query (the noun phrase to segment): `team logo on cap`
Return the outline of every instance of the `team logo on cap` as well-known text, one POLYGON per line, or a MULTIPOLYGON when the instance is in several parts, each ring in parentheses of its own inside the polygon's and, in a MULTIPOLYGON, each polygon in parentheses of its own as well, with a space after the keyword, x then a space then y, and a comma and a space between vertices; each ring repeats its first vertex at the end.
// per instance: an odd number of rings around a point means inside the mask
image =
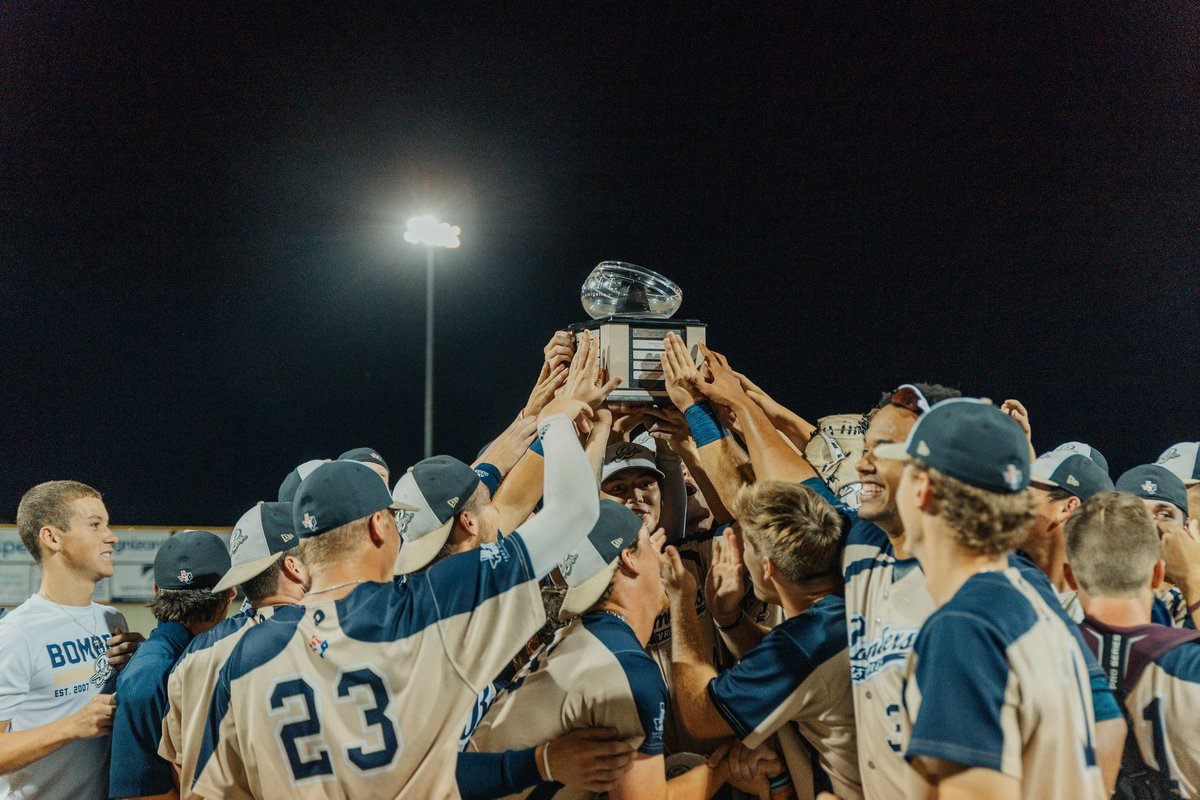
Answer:
POLYGON ((231 540, 230 555, 235 555, 241 544, 247 540, 247 536, 240 528, 234 530, 231 536, 231 540))
POLYGON ((305 513, 301 521, 303 527, 310 532, 315 532, 318 524, 317 522, 317 518, 307 511, 305 513))
POLYGON ((614 452, 614 460, 626 460, 632 458, 641 454, 641 447, 632 443, 626 443, 619 446, 614 452))
POLYGON ((1003 478, 1006 484, 1014 491, 1019 490, 1023 475, 1023 471, 1019 469, 1013 464, 1009 464, 1003 473, 1003 478))
POLYGON ((1154 482, 1150 480, 1147 480, 1141 484, 1140 488, 1150 494, 1156 494, 1158 490, 1158 485, 1154 482))
POLYGON ((290 541, 295 538, 295 535, 291 533, 284 533, 281 536, 282 541, 286 543, 290 541))
POLYGON ((1069 485, 1078 487, 1080 484, 1079 480, 1073 475, 1067 475, 1066 481, 1069 485))
POLYGON ((192 583, 194 579, 193 573, 185 569, 181 569, 177 577, 181 583, 187 585, 192 583))
POLYGON ((377 453, 373 451, 371 451, 369 455, 374 458, 377 459, 382 460, 381 456, 377 453))
POLYGON ((402 510, 398 510, 394 512, 394 516, 397 526, 398 531, 402 537, 407 533, 408 528, 415 515, 416 511, 402 510))
POLYGON ((615 538, 609 542, 615 548, 620 549, 623 544, 623 538, 615 538))
POLYGON ((918 441, 917 452, 918 456, 927 457, 932 453, 930 449, 924 440, 918 441))
POLYGON ((455 496, 446 501, 448 506, 452 508, 456 507, 459 501, 459 497, 455 496))
POLYGON ((1181 455, 1177 448, 1173 447, 1162 454, 1157 463, 1161 464, 1170 460, 1181 457, 1181 455))
POLYGON ((579 557, 577 553, 570 553, 563 561, 560 567, 561 574, 565 577, 570 575, 579 557))

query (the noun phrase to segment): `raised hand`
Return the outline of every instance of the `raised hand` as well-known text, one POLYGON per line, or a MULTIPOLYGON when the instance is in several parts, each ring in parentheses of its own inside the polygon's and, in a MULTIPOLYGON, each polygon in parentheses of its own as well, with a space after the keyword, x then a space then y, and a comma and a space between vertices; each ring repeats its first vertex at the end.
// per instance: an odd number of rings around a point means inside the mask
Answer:
POLYGON ((544 745, 539 764, 543 769, 548 762, 554 781, 595 793, 606 792, 612 789, 631 764, 633 757, 633 748, 618 737, 618 731, 613 728, 585 728, 572 731, 544 745))
POLYGON ((663 341, 664 351, 661 358, 668 397, 678 410, 681 412, 705 398, 695 386, 702 379, 695 365, 682 338, 673 333, 668 333, 663 341))
POLYGON ((736 373, 730 367, 725 356, 708 348, 705 344, 701 343, 699 347, 704 356, 707 375, 693 383, 694 387, 707 398, 719 404, 730 407, 749 398, 736 373))
POLYGON ((740 536, 731 529, 727 529, 722 536, 712 539, 712 560, 704 586, 706 604, 715 622, 724 627, 734 624, 743 612, 740 604, 745 592, 744 569, 740 536))
POLYGON ((561 364, 552 367, 549 363, 543 362, 540 374, 528 398, 522 413, 525 417, 536 418, 544 406, 554 397, 556 392, 566 380, 568 369, 566 364, 561 364))
POLYGON ((1193 519, 1188 521, 1186 527, 1174 525, 1167 526, 1162 535, 1161 545, 1167 578, 1176 584, 1190 605, 1200 600, 1200 520, 1193 519))
POLYGON ((610 380, 605 380, 605 370, 600 367, 598 345, 595 336, 591 331, 585 331, 574 354, 566 381, 559 393, 562 396, 574 397, 587 403, 592 410, 597 409, 610 392, 621 384, 620 377, 615 377, 610 380))
POLYGON ((673 602, 678 599, 688 600, 696 598, 697 584, 695 577, 684 566, 677 547, 667 546, 660 556, 660 573, 666 593, 673 602))
POLYGON ((544 362, 552 370, 560 366, 568 367, 575 352, 575 338, 569 331, 561 330, 555 333, 544 348, 544 362))
POLYGON ((653 407, 644 412, 648 425, 648 432, 660 442, 665 444, 678 455, 692 457, 692 463, 698 463, 699 454, 686 421, 681 412, 674 408, 665 408, 653 407))
POLYGON ((1020 426, 1024 432, 1029 446, 1031 459, 1036 458, 1036 452, 1032 443, 1032 436, 1031 425, 1029 419, 1029 415, 1026 409, 1020 401, 1015 399, 1007 399, 1000 405, 1000 410, 1016 421, 1020 426))
POLYGON ((506 475, 524 454, 536 436, 537 428, 536 417, 518 416, 498 437, 489 444, 476 463, 486 462, 496 467, 502 475, 506 475))

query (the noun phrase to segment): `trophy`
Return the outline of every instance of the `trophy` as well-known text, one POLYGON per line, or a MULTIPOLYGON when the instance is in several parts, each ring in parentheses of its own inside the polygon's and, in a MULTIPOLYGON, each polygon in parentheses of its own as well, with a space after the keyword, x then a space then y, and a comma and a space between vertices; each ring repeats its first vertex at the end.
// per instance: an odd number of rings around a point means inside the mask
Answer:
POLYGON ((643 404, 668 404, 661 361, 664 337, 671 332, 678 334, 686 344, 695 364, 701 360, 698 345, 705 340, 705 324, 695 320, 670 319, 682 303, 682 292, 676 284, 661 274, 637 265, 616 261, 603 261, 589 275, 581 288, 581 303, 593 321, 573 324, 567 327, 578 339, 585 330, 597 333, 601 363, 610 377, 621 376, 621 385, 609 395, 609 400, 643 404))

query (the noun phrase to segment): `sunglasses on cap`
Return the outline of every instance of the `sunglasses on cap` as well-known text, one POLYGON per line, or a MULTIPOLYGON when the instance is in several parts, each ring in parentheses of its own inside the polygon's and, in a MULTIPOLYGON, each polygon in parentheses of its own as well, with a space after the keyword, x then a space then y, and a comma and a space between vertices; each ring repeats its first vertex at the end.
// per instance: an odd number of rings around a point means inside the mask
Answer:
POLYGON ((903 384, 894 391, 890 399, 890 404, 905 408, 918 416, 930 410, 930 405, 924 394, 913 384, 903 384))

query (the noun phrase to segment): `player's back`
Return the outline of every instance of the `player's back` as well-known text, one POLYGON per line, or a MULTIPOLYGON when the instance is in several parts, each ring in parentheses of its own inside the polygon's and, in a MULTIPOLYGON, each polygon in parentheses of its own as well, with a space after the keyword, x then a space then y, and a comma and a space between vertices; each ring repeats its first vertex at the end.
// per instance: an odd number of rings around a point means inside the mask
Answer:
MULTIPOLYGON (((1086 662, 1071 631, 1041 593, 1012 568, 976 574, 921 627, 907 670, 905 693, 907 757, 936 759, 999 771, 1020 779, 1022 797, 1069 800, 1106 797, 1095 754, 1093 710, 1086 662)), ((917 775, 908 797, 934 796, 917 775)))

